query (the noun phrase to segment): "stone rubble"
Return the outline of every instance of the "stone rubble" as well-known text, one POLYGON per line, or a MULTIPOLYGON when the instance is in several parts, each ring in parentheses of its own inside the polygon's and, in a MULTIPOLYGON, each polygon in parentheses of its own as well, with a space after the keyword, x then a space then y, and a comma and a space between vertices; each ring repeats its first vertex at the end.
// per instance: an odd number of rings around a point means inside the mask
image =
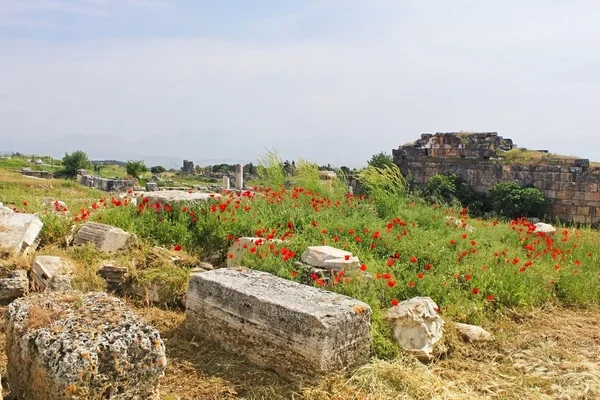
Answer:
POLYGON ((442 350, 441 343, 444 322, 437 312, 438 306, 430 297, 416 297, 402 302, 388 310, 385 317, 391 323, 393 330, 393 334, 397 342, 408 352, 422 361, 428 361, 435 357, 442 350))
POLYGON ((251 362, 262 367, 272 369, 285 377, 318 375, 331 372, 339 372, 367 362, 370 356, 371 339, 370 326, 371 309, 367 304, 345 296, 280 278, 267 273, 239 267, 235 268, 223 268, 191 275, 188 287, 186 306, 186 327, 192 334, 217 344, 226 350, 243 355, 251 362))
POLYGON ((165 346, 156 329, 144 323, 120 300, 100 292, 83 293, 71 291, 45 293, 18 299, 9 305, 5 313, 6 344, 8 380, 12 396, 16 399, 43 400, 84 399, 100 399, 129 400, 140 399, 159 400, 159 378, 164 375, 166 365, 165 346))
POLYGON ((534 233, 542 232, 545 233, 552 233, 556 232, 556 228, 549 224, 539 222, 535 224, 536 228, 535 227, 534 233))
POLYGON ((104 264, 96 273, 103 278, 107 283, 108 289, 112 291, 119 291, 122 289, 128 278, 128 268, 126 267, 117 266, 110 264, 104 264))

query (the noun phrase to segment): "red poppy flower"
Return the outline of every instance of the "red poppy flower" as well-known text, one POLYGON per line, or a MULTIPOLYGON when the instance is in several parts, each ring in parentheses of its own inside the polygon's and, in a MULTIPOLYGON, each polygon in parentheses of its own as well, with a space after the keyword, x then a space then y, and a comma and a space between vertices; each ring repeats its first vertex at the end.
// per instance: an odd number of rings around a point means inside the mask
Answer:
POLYGON ((345 255, 344 258, 347 262, 350 258, 350 255, 345 255))
POLYGON ((413 281, 409 281, 408 284, 409 287, 412 288, 416 285, 415 284, 413 281))
POLYGON ((397 299, 392 299, 391 302, 392 306, 397 306, 399 303, 397 299))
POLYGON ((387 284, 389 288, 390 287, 394 287, 396 283, 396 282, 392 280, 388 280, 387 284))
POLYGON ((174 246, 173 250, 176 251, 181 251, 182 249, 182 245, 177 245, 175 246, 174 246))
POLYGON ((367 269, 367 268, 366 264, 361 264, 360 269, 362 271, 368 270, 367 269))
POLYGON ((425 267, 426 270, 431 270, 432 266, 431 264, 426 264, 425 267))
POLYGON ((479 293, 479 289, 477 288, 473 288, 472 291, 473 294, 477 295, 479 293))
POLYGON ((417 258, 413 256, 410 258, 410 262, 415 263, 417 262, 417 258))
POLYGON ((297 276, 297 272, 295 271, 291 271, 291 273, 290 273, 293 278, 295 278, 297 276))
POLYGON ((424 278, 424 274, 421 272, 420 271, 417 275, 417 276, 419 279, 423 279, 424 278))
POLYGON ((487 300, 490 302, 494 301, 494 299, 495 299, 493 295, 491 295, 491 294, 487 296, 487 300))

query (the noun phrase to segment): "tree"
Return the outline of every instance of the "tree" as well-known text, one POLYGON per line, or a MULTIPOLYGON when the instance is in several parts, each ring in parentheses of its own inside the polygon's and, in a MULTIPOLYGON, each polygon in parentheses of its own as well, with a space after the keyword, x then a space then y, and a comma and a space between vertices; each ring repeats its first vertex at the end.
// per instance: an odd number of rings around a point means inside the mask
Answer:
POLYGON ((493 209, 499 214, 512 218, 534 215, 542 215, 548 204, 542 192, 538 189, 532 186, 520 187, 516 182, 499 182, 491 190, 493 209))
POLYGON ((377 168, 381 169, 385 167, 386 166, 390 167, 394 164, 392 155, 389 154, 384 152, 380 152, 380 153, 373 155, 369 161, 368 159, 368 165, 377 168))
POLYGON ((80 150, 76 150, 70 154, 66 153, 62 160, 64 168, 63 172, 67 177, 72 178, 77 175, 77 171, 81 169, 85 169, 89 168, 90 164, 89 158, 85 152, 80 150))
POLYGON ((157 175, 165 172, 167 170, 162 166, 152 166, 150 170, 152 174, 157 174, 157 175))
POLYGON ((137 179, 141 176, 141 174, 147 171, 147 168, 144 162, 145 161, 133 161, 131 160, 127 162, 125 166, 127 174, 137 179))

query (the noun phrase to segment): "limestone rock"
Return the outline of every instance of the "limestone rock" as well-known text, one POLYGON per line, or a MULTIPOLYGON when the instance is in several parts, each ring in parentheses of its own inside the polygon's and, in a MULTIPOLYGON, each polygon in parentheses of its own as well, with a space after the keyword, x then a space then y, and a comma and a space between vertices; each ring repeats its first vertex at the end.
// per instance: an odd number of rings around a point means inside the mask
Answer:
POLYGON ((394 337, 399 344, 406 350, 422 361, 427 361, 432 359, 437 354, 436 349, 441 343, 444 322, 440 316, 436 313, 437 305, 430 297, 416 297, 411 299, 404 301, 386 311, 386 319, 392 324, 394 337))
POLYGON ((360 260, 350 252, 329 246, 309 246, 304 252, 301 257, 302 262, 312 266, 333 270, 354 269, 360 267, 360 260))
POLYGON ((371 308, 366 304, 351 298, 277 277, 267 273, 243 268, 222 268, 211 271, 191 274, 186 301, 186 327, 194 334, 217 344, 229 351, 244 355, 253 363, 263 367, 273 369, 285 377, 315 375, 341 370, 368 362, 371 342, 370 325, 371 308))
POLYGON ((11 210, 8 212, 4 210, 0 212, 0 249, 9 253, 9 255, 29 255, 37 248, 39 241, 38 236, 43 226, 43 224, 39 217, 31 214, 19 213, 15 213, 11 210))
POLYGON ((94 292, 83 294, 78 291, 45 293, 16 300, 8 306, 5 315, 8 380, 13 398, 37 400, 88 399, 108 398, 117 400, 158 399, 158 378, 164 374, 166 364, 165 347, 156 329, 145 324, 119 300, 104 293, 94 292))
POLYGON ((0 303, 9 303, 15 299, 23 296, 28 293, 29 286, 29 282, 26 270, 15 270, 9 272, 7 277, 0 280, 0 303))
POLYGON ((491 333, 478 326, 465 324, 461 323, 455 323, 458 332, 462 335, 464 339, 470 342, 481 341, 489 341, 492 337, 491 333))
POLYGON ((556 232, 556 228, 549 224, 539 222, 535 224, 536 228, 535 227, 534 233, 542 232, 545 233, 552 233, 556 232))
MULTIPOLYGON (((58 275, 70 275, 73 270, 73 264, 56 256, 37 256, 34 260, 31 270, 32 279, 36 287, 41 291, 45 290, 51 280, 58 275)), ((53 284, 54 291, 60 287, 64 287, 64 278, 58 278, 53 284)))
POLYGON ((278 239, 267 239, 255 237, 242 237, 235 240, 228 250, 227 263, 227 267, 234 267, 239 266, 243 258, 247 253, 249 249, 255 246, 258 247, 262 246, 266 244, 275 243, 281 243, 282 241, 278 239))
POLYGON ((123 230, 109 225, 93 222, 86 222, 76 234, 73 243, 75 245, 80 245, 91 241, 101 251, 107 253, 115 252, 122 249, 126 246, 132 235, 123 230))
POLYGON ((42 207, 47 208, 52 208, 54 211, 59 212, 65 212, 69 211, 69 209, 66 203, 62 201, 58 200, 54 200, 53 198, 48 197, 44 199, 42 203, 42 207))

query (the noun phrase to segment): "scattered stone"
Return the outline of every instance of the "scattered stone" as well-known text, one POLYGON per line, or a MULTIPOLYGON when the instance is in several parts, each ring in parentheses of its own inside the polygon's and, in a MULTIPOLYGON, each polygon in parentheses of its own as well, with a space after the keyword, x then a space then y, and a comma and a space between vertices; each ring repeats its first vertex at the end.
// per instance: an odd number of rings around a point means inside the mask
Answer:
POLYGON ((101 267, 96 273, 103 278, 107 283, 108 289, 114 291, 120 291, 127 280, 128 268, 124 267, 117 266, 110 264, 106 264, 101 267))
POLYGON ((545 233, 552 233, 556 232, 556 228, 549 224, 539 222, 535 224, 536 228, 535 227, 534 233, 542 232, 545 233))
POLYGON ((464 339, 470 342, 483 341, 489 341, 492 337, 491 333, 478 326, 465 324, 461 323, 455 323, 458 332, 462 335, 464 339))
POLYGON ((0 202, 0 214, 4 213, 5 214, 14 214, 14 211, 11 209, 5 206, 4 206, 2 202, 0 202))
POLYGON ((243 237, 236 239, 229 249, 227 259, 227 267, 231 267, 240 266, 241 261, 249 250, 250 249, 255 246, 258 247, 262 246, 266 244, 275 243, 282 243, 282 241, 278 239, 267 239, 255 237, 243 237))
POLYGON ((158 184, 155 182, 147 182, 146 187, 146 191, 151 192, 158 191, 158 184))
POLYGON ((309 246, 301 256, 302 262, 315 267, 324 268, 330 270, 338 270, 355 269, 359 267, 360 263, 359 259, 350 252, 329 246, 309 246))
POLYGON ((86 222, 76 234, 73 243, 75 245, 79 245, 91 242, 101 251, 107 253, 115 252, 124 248, 128 243, 132 235, 121 229, 108 225, 95 222, 86 222))
POLYGON ((42 221, 37 216, 30 214, 10 212, 5 211, 5 206, 0 212, 0 250, 4 250, 10 255, 16 256, 19 255, 29 255, 36 249, 39 243, 38 237, 43 225, 42 221))
POLYGON ((8 382, 13 398, 37 400, 80 399, 159 399, 158 384, 159 377, 163 376, 166 364, 165 347, 156 329, 144 323, 120 300, 99 292, 82 293, 71 291, 40 294, 16 300, 8 306, 5 315, 8 382))
POLYGON ((6 278, 0 279, 0 303, 5 304, 9 303, 14 300, 27 294, 29 287, 29 282, 27 272, 26 270, 15 270, 8 272, 8 273, 6 278))
MULTIPOLYGON (((73 270, 73 265, 69 262, 55 256, 37 256, 32 265, 31 271, 32 279, 35 285, 40 291, 44 291, 54 277, 61 275, 70 275, 73 270)), ((65 279, 59 278, 53 282, 54 291, 59 287, 65 287, 65 279)), ((70 285, 70 276, 67 283, 70 285)))
POLYGON ((438 306, 430 297, 416 297, 411 299, 404 301, 386 311, 386 319, 392 324, 394 337, 399 344, 406 350, 422 361, 428 361, 438 354, 441 349, 441 343, 444 322, 437 312, 438 306))
POLYGON ((368 362, 371 343, 370 324, 371 308, 367 304, 351 298, 277 277, 267 273, 239 267, 235 268, 223 268, 191 275, 188 287, 186 307, 186 327, 194 334, 220 345, 226 350, 244 355, 252 362, 262 367, 273 369, 284 377, 315 375, 342 370, 368 362))

